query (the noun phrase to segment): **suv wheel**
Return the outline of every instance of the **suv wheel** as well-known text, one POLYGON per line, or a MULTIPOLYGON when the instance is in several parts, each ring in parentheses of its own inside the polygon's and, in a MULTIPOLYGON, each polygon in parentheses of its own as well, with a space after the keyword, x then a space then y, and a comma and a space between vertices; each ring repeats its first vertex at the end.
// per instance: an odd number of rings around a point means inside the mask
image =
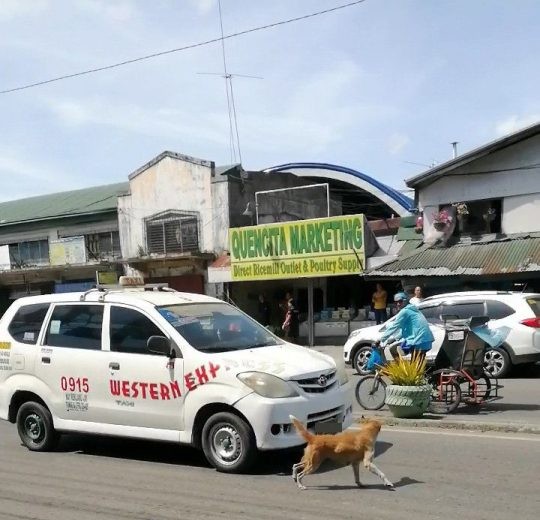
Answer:
POLYGON ((51 451, 56 445, 59 437, 54 428, 52 417, 48 409, 44 406, 35 402, 26 402, 19 408, 16 419, 17 427, 20 438, 26 447, 32 451, 51 451))
POLYGON ((484 356, 484 370, 488 377, 497 378, 505 377, 509 372, 512 366, 508 353, 503 348, 493 348, 486 350, 484 356))
POLYGON ((369 375, 372 371, 367 370, 366 366, 372 350, 371 346, 366 345, 359 348, 355 353, 353 359, 353 366, 357 373, 362 376, 369 375))
POLYGON ((204 453, 209 463, 221 472, 236 473, 245 471, 252 465, 256 451, 256 445, 254 436, 250 427, 243 419, 229 412, 221 412, 210 417, 204 425, 202 433, 202 445, 204 453))

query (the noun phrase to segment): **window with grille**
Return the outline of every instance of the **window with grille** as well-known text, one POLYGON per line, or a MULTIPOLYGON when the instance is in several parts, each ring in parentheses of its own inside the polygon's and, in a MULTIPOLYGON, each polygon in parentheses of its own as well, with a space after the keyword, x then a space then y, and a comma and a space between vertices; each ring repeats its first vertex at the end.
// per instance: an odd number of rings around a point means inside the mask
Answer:
POLYGON ((199 233, 198 226, 199 218, 198 213, 194 212, 169 211, 152 217, 146 220, 146 237, 148 253, 163 254, 193 252, 199 251, 199 233))
POLYGON ((43 240, 21 242, 13 244, 9 244, 9 250, 11 262, 15 267, 28 267, 38 265, 49 264, 49 244, 47 239, 43 240))
POLYGON ((119 233, 118 231, 113 231, 111 232, 107 232, 91 234, 85 236, 86 246, 89 260, 102 260, 116 258, 120 258, 121 256, 119 233))

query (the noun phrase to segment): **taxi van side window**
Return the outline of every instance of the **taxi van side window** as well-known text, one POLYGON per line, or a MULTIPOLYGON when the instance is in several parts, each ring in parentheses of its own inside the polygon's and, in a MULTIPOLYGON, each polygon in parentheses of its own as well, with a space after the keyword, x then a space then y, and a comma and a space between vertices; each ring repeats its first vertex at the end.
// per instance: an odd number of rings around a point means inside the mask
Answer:
POLYGON ((92 350, 101 350, 101 337, 103 313, 103 305, 59 305, 54 308, 47 331, 45 342, 47 346, 65 347, 92 350))
POLYGON ((25 305, 19 308, 8 327, 9 334, 18 342, 29 344, 36 344, 44 319, 49 308, 49 303, 35 304, 25 305))
POLYGON ((138 311, 124 307, 112 306, 110 316, 110 350, 117 352, 145 354, 151 354, 147 348, 147 341, 149 337, 154 335, 163 336, 165 335, 152 321, 138 311))

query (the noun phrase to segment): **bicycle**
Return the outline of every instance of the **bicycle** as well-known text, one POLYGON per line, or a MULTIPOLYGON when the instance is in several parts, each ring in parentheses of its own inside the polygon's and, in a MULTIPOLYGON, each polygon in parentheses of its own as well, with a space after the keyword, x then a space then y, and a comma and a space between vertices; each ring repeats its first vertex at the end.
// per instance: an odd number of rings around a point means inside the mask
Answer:
POLYGON ((487 317, 473 317, 467 320, 457 320, 445 323, 447 334, 435 361, 435 370, 430 374, 434 384, 442 385, 449 384, 458 384, 460 391, 460 402, 475 405, 480 405, 493 398, 498 398, 498 389, 503 387, 497 383, 493 384, 490 378, 485 375, 484 367, 485 341, 472 332, 475 327, 485 325, 487 317))
MULTIPOLYGON (((393 356, 387 357, 384 349, 389 349, 401 343, 400 341, 393 341, 392 343, 372 345, 372 352, 382 363, 375 363, 375 373, 362 377, 358 382, 355 389, 355 396, 358 403, 366 410, 378 410, 384 406, 386 398, 386 390, 387 384, 383 377, 381 370, 390 360, 393 356)), ((427 381, 432 387, 432 392, 430 402, 430 410, 436 409, 443 413, 450 413, 460 405, 462 394, 460 386, 454 378, 437 380, 432 374, 427 374, 427 381)))

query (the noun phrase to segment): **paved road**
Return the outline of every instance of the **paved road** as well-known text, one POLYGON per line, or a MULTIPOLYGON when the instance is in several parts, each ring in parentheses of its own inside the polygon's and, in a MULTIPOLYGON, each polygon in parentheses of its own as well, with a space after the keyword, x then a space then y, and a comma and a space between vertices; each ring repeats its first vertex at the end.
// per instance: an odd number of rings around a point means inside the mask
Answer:
MULTIPOLYGON (((481 407, 474 407, 462 405, 455 413, 444 416, 430 416, 437 421, 473 421, 485 423, 510 423, 516 425, 524 424, 533 425, 540 428, 540 366, 538 369, 529 371, 525 377, 519 373, 513 377, 500 380, 500 384, 505 388, 499 389, 500 398, 481 407)), ((337 362, 343 362, 341 347, 331 346, 329 347, 316 347, 317 350, 333 356, 337 362)), ((348 372, 354 386, 360 377, 350 368, 348 372)), ((366 413, 357 403, 354 398, 354 411, 358 413, 366 413)), ((383 407, 381 415, 389 414, 383 407)))
POLYGON ((406 431, 387 428, 381 434, 376 463, 396 485, 396 491, 385 490, 374 475, 362 472, 363 489, 354 488, 351 468, 322 467, 321 472, 304 480, 311 489, 299 491, 290 477, 290 466, 298 457, 297 453, 262 457, 253 475, 227 475, 218 473, 207 466, 198 452, 156 443, 78 437, 64 438, 59 451, 52 453, 32 453, 20 445, 14 426, 1 422, 0 429, 0 518, 4 520, 143 520, 218 519, 262 519, 289 518, 295 520, 329 518, 333 520, 356 518, 391 520, 398 518, 432 519, 469 518, 492 520, 515 518, 526 520, 537 518, 539 507, 538 462, 540 458, 540 436, 477 436, 447 432, 406 431))

